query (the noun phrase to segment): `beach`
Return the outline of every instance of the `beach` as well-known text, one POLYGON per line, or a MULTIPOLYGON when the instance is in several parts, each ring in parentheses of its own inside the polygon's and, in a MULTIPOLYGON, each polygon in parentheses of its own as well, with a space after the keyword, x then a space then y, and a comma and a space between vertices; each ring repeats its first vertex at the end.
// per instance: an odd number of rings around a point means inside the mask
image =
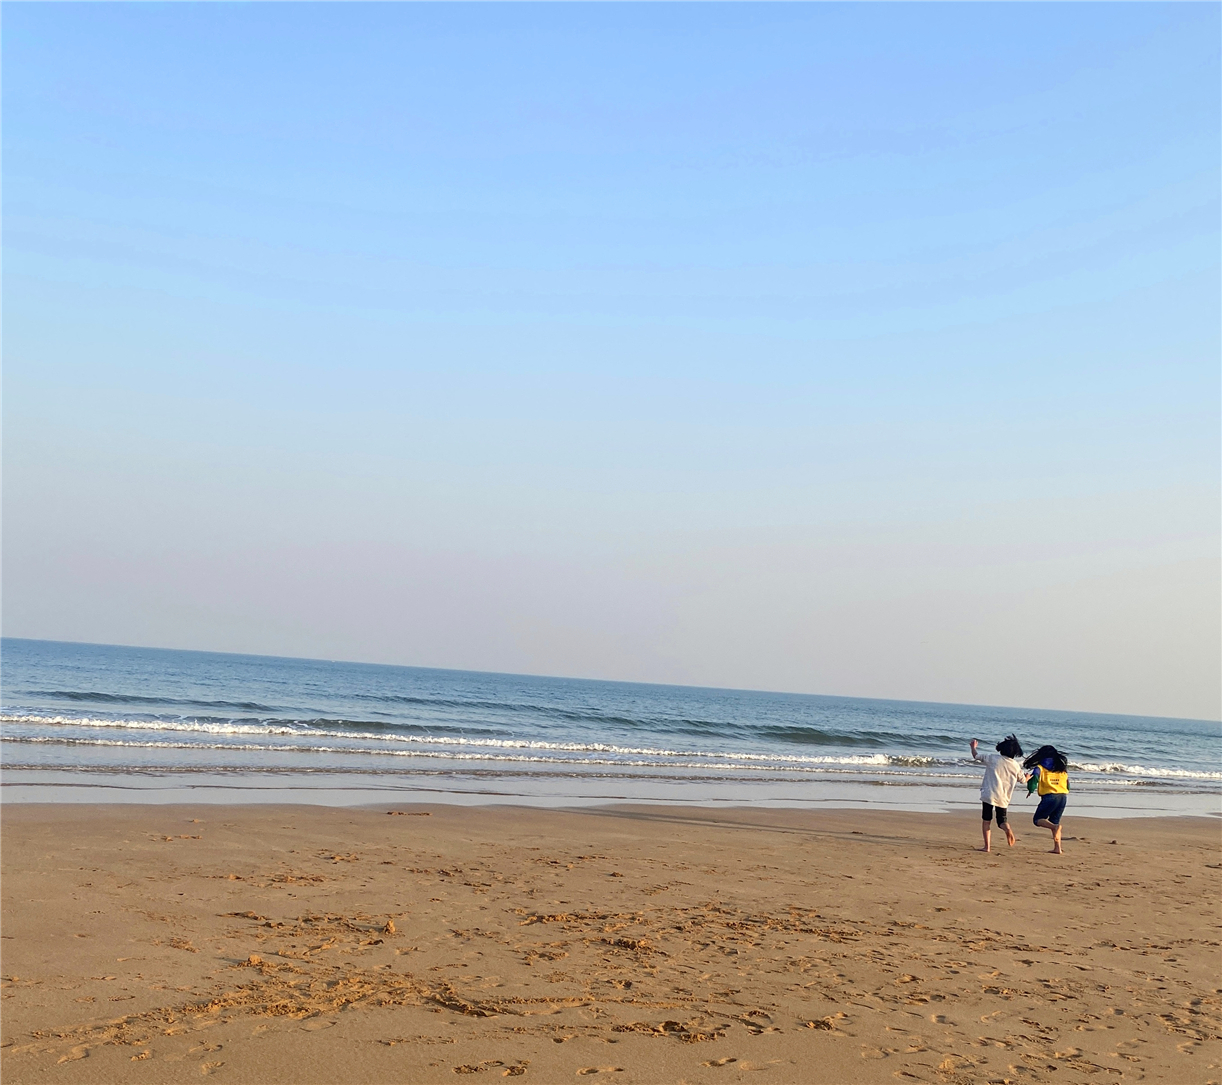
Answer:
POLYGON ((6 803, 3 810, 3 1075, 5 1082, 357 1082, 487 1080, 670 1082, 1217 1082, 1222 1032, 1219 917, 1222 859, 1216 818, 1091 819, 1066 815, 1065 856, 1048 855, 1049 835, 1015 811, 1018 846, 980 854, 978 815, 859 810, 729 809, 628 805, 562 810, 458 805, 357 807, 6 803))

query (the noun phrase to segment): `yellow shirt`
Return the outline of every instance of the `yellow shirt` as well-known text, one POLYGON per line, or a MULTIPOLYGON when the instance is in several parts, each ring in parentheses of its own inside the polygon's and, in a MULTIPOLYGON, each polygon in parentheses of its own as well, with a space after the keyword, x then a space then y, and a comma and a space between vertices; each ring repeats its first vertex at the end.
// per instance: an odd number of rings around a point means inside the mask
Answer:
POLYGON ((1068 794, 1068 772, 1054 772, 1041 767, 1038 778, 1037 792, 1039 796, 1051 794, 1068 794))

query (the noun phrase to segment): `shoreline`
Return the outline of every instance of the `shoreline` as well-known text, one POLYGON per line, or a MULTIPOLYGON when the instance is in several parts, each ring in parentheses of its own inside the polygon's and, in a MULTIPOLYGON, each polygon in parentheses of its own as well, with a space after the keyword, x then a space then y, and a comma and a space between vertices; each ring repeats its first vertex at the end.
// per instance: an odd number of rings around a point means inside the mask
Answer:
POLYGON ((928 1082, 1153 1080, 1218 1081, 1222 1014, 1216 971, 1222 875, 1218 825, 1203 818, 1094 819, 1066 814, 1064 857, 1050 857, 1048 834, 1016 819, 1018 847, 979 853, 979 815, 626 804, 572 809, 389 802, 373 808, 288 805, 6 803, 2 809, 4 1081, 174 1083, 212 1076, 236 1082, 439 1082, 464 1073, 551 1083, 598 1075, 622 1082, 928 1082))
MULTIPOLYGON (((960 783, 896 780, 841 779, 782 782, 640 776, 628 778, 587 774, 551 776, 497 772, 456 774, 388 774, 372 782, 369 776, 330 771, 218 772, 149 770, 116 772, 98 768, 42 769, 0 766, 0 801, 4 804, 105 804, 116 803, 240 805, 289 803, 341 808, 416 802, 463 806, 506 806, 547 809, 598 807, 626 803, 717 809, 740 807, 818 810, 888 810, 906 813, 959 813, 979 806, 978 782, 960 783)), ((1171 817, 1222 818, 1222 798, 1216 790, 1125 786, 1107 787, 1106 781, 1087 779, 1072 790, 1070 815, 1121 819, 1171 817)), ((1017 818, 1034 811, 1036 802, 1023 792, 1015 795, 1011 808, 1017 818)))

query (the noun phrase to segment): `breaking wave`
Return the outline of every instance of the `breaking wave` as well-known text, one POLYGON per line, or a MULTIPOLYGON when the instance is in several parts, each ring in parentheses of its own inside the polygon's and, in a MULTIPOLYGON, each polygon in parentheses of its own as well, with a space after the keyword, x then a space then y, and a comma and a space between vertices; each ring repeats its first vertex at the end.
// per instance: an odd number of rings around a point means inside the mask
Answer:
POLYGON ((9 741, 31 741, 153 748, 271 749, 304 753, 347 752, 378 753, 402 753, 408 751, 380 748, 379 744, 405 744, 448 748, 434 753, 439 757, 494 760, 506 757, 496 751, 542 751, 580 755, 595 754, 666 759, 658 764, 672 764, 674 759, 730 760, 747 765, 801 766, 806 765, 904 766, 914 767, 938 764, 935 758, 874 753, 870 754, 818 755, 776 754, 745 751, 717 751, 508 738, 489 738, 365 732, 353 728, 329 729, 325 727, 261 723, 107 719, 103 718, 23 715, 1 715, 0 723, 34 725, 60 729, 71 728, 244 737, 295 737, 311 740, 330 738, 371 744, 358 747, 328 747, 310 744, 158 743, 143 739, 71 738, 67 736, 5 735, 9 741))

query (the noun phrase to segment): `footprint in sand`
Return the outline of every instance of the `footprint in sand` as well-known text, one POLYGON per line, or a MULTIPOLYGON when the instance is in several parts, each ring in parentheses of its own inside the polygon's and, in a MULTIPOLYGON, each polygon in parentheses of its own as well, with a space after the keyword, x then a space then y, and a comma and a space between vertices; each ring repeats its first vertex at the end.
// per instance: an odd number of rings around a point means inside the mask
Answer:
POLYGON ((62 1064, 66 1062, 75 1061, 89 1057, 89 1046, 85 1044, 81 1044, 72 1048, 57 1060, 57 1064, 62 1064))
POLYGON ((805 1022, 805 1027, 811 1029, 816 1029, 828 1031, 836 1031, 838 1020, 846 1018, 846 1014, 842 1012, 837 1013, 823 1018, 805 1022))
POLYGON ((720 1067, 737 1062, 737 1057, 725 1057, 717 1059, 713 1059, 703 1062, 702 1065, 706 1067, 720 1067))
POLYGON ((623 1072, 624 1068, 613 1066, 600 1066, 598 1067, 588 1067, 582 1068, 576 1071, 577 1075, 591 1075, 601 1073, 608 1073, 623 1072))
POLYGON ((862 1044, 861 1057, 865 1059, 875 1059, 873 1060, 885 1059, 894 1053, 894 1049, 885 1049, 870 1045, 862 1044))
POLYGON ((317 1031, 329 1028, 335 1025, 337 1022, 333 1020, 314 1020, 300 1026, 302 1031, 317 1031))

